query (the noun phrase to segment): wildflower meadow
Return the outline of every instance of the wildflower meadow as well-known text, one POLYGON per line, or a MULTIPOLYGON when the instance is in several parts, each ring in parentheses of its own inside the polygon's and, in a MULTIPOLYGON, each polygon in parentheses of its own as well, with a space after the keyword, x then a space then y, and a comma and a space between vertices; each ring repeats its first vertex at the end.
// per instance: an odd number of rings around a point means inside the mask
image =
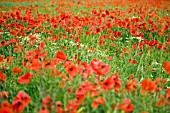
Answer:
POLYGON ((0 113, 131 113, 170 113, 170 0, 0 0, 0 113))

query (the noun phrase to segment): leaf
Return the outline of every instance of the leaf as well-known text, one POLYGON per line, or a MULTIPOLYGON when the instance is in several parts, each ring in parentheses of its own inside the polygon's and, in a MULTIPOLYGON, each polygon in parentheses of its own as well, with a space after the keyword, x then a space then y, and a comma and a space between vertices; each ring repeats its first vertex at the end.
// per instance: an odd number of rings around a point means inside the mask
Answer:
POLYGON ((110 110, 106 110, 108 111, 105 113, 111 113, 110 110))
POLYGON ((79 110, 78 109, 76 113, 80 113, 84 111, 85 107, 81 107, 79 110))

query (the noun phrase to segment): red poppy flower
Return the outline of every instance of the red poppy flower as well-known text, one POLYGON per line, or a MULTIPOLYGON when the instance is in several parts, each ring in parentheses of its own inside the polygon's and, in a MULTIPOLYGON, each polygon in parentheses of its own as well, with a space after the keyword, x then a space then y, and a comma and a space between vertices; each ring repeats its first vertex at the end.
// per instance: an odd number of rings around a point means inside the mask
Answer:
POLYGON ((45 43, 43 39, 42 41, 38 42, 39 46, 39 48, 40 50, 44 48, 45 47, 45 43))
POLYGON ((56 58, 63 60, 66 60, 67 58, 66 54, 62 51, 60 50, 59 49, 56 53, 56 58))
POLYGON ((54 64, 54 63, 51 59, 47 58, 45 58, 44 61, 44 68, 53 68, 54 64))
POLYGON ((124 57, 125 54, 124 53, 120 53, 120 57, 124 57))
POLYGON ((36 40, 36 36, 34 35, 30 35, 29 37, 32 42, 34 42, 36 40))
POLYGON ((58 65, 59 64, 61 60, 57 58, 53 58, 52 60, 54 64, 54 65, 58 65))
POLYGON ((31 98, 28 94, 21 90, 22 91, 19 91, 17 95, 15 97, 12 103, 12 106, 14 111, 19 113, 23 111, 27 105, 31 102, 31 98))
POLYGON ((4 55, 0 55, 0 62, 3 62, 4 58, 5 58, 4 55))
POLYGON ((66 65, 66 70, 68 73, 70 77, 71 75, 71 77, 76 75, 78 72, 78 67, 76 65, 72 64, 71 64, 67 66, 66 65))
POLYGON ((20 90, 16 96, 15 95, 14 102, 16 100, 20 100, 25 102, 27 104, 31 102, 31 98, 28 94, 21 90, 21 92, 20 90))
POLYGON ((135 64, 139 63, 138 62, 138 61, 132 58, 131 58, 127 61, 135 64))
POLYGON ((106 90, 107 88, 107 90, 111 90, 111 88, 112 88, 114 83, 113 79, 110 78, 112 77, 107 77, 109 78, 106 78, 102 84, 102 88, 106 90))
POLYGON ((151 46, 152 46, 159 43, 158 40, 152 40, 150 41, 149 41, 148 45, 151 46))
POLYGON ((67 67, 69 65, 72 63, 71 60, 67 60, 63 62, 63 66, 67 67))
POLYGON ((107 56, 105 57, 109 60, 112 60, 112 56, 107 56))
POLYGON ((18 73, 22 74, 22 70, 21 67, 13 67, 12 69, 14 74, 17 73, 18 73))
POLYGON ((132 46, 132 50, 135 50, 137 46, 137 44, 133 44, 132 46))
POLYGON ((108 45, 113 46, 117 45, 116 44, 116 42, 112 42, 108 45))
POLYGON ((78 37, 76 37, 75 40, 77 43, 80 42, 80 38, 78 37))
POLYGON ((151 19, 153 18, 148 18, 148 22, 149 24, 153 24, 155 22, 151 19))
POLYGON ((64 111, 62 107, 57 107, 55 110, 55 112, 60 113, 64 113, 64 111))
POLYGON ((0 113, 13 113, 12 106, 8 101, 3 101, 5 102, 2 102, 0 110, 0 113))
POLYGON ((1 91, 0 93, 0 97, 9 97, 9 93, 6 91, 1 91))
POLYGON ((76 92, 76 97, 79 98, 84 98, 86 94, 86 90, 81 87, 80 86, 76 92))
POLYGON ((42 108, 45 108, 45 105, 47 107, 51 107, 52 101, 52 99, 50 95, 47 95, 47 96, 43 98, 42 103, 42 108))
POLYGON ((98 91, 97 86, 93 85, 91 91, 90 89, 90 94, 92 97, 95 96, 99 95, 101 92, 102 91, 98 91))
POLYGON ((12 109, 7 107, 4 107, 0 108, 0 113, 13 113, 12 109))
POLYGON ((93 71, 94 72, 99 75, 103 75, 107 74, 110 70, 110 65, 109 64, 105 64, 101 61, 95 58, 91 60, 90 65, 92 67, 93 71))
POLYGON ((60 70, 59 70, 55 68, 51 71, 51 74, 49 75, 57 76, 55 75, 60 75, 61 74, 60 70))
POLYGON ((140 50, 143 50, 143 42, 139 41, 141 42, 138 42, 138 43, 140 50))
POLYGON ((129 80, 131 81, 126 82, 126 87, 127 91, 136 90, 137 86, 137 79, 133 78, 135 79, 129 80))
POLYGON ((6 41, 5 40, 1 40, 0 45, 1 46, 5 46, 6 45, 6 41))
POLYGON ((139 62, 137 60, 133 60, 133 63, 136 64, 139 62))
POLYGON ((80 73, 83 79, 88 78, 89 77, 91 73, 91 69, 87 67, 85 68, 86 67, 80 69, 80 73))
POLYGON ((19 45, 15 45, 14 48, 14 52, 22 52, 23 50, 23 45, 21 44, 17 44, 19 45))
POLYGON ((167 88, 166 90, 166 94, 165 99, 166 97, 166 103, 169 104, 170 104, 170 88, 167 88))
POLYGON ((32 69, 36 71, 38 71, 40 67, 41 69, 42 65, 42 63, 38 60, 40 59, 33 59, 31 63, 29 64, 28 68, 32 69))
POLYGON ((165 95, 162 94, 158 96, 158 101, 156 102, 156 106, 160 107, 161 106, 165 103, 165 95))
MULTIPOLYGON (((47 57, 47 53, 46 50, 35 49, 33 52, 33 54, 35 54, 33 58, 37 59, 39 57, 43 59, 46 55, 47 57)), ((32 55, 32 54, 31 53, 31 55, 32 55)))
POLYGON ((46 108, 39 110, 38 113, 49 113, 49 112, 48 108, 46 108))
POLYGON ((166 42, 166 45, 170 45, 170 36, 169 36, 166 42))
POLYGON ((18 99, 18 100, 13 101, 12 105, 13 107, 14 112, 20 113, 25 109, 26 105, 26 103, 25 102, 18 99))
POLYGON ((77 99, 73 99, 75 100, 69 100, 67 106, 65 110, 67 111, 70 110, 73 112, 71 113, 75 113, 78 108, 79 104, 78 105, 77 99))
POLYGON ((14 58, 13 57, 9 55, 6 59, 6 63, 8 64, 11 63, 14 58))
POLYGON ((3 30, 4 29, 0 28, 0 32, 3 32, 3 30))
POLYGON ((117 79, 119 80, 115 80, 113 86, 114 86, 114 90, 117 91, 120 89, 122 81, 121 79, 117 79))
POLYGON ((66 46, 62 46, 62 47, 65 51, 67 48, 66 46))
POLYGON ((133 62, 133 59, 131 58, 127 61, 129 62, 133 62))
POLYGON ((154 46, 158 49, 159 49, 163 48, 163 44, 161 43, 159 43, 154 46))
POLYGON ((100 104, 104 104, 105 102, 104 98, 100 96, 100 97, 97 98, 93 100, 92 104, 91 105, 92 108, 99 106, 100 104))
POLYGON ((6 76, 0 69, 0 82, 4 82, 6 80, 6 76))
POLYGON ((117 32, 118 37, 122 36, 122 32, 120 31, 117 32))
POLYGON ((18 82, 21 83, 29 83, 30 82, 30 78, 35 74, 28 72, 18 78, 18 82))
MULTIPOLYGON (((7 107, 8 108, 12 108, 12 106, 8 101, 4 101, 3 103, 2 101, 1 108, 3 108, 7 107)), ((0 113, 1 113, 1 112, 0 111, 0 113)))
POLYGON ((166 71, 167 74, 170 74, 170 63, 166 61, 164 62, 163 63, 163 67, 166 71))
POLYGON ((102 36, 100 36, 100 41, 97 43, 102 44, 103 44, 105 40, 105 38, 102 34, 102 36))
POLYGON ((144 78, 146 79, 143 79, 141 83, 142 89, 143 91, 147 91, 151 92, 155 89, 155 85, 153 81, 148 78, 144 78))
POLYGON ((132 103, 131 105, 131 100, 129 98, 125 98, 123 101, 123 105, 122 103, 119 103, 118 107, 124 111, 127 112, 131 112, 132 111, 134 107, 132 103))
POLYGON ((55 103, 57 106, 58 107, 62 107, 62 102, 60 101, 56 101, 55 103))

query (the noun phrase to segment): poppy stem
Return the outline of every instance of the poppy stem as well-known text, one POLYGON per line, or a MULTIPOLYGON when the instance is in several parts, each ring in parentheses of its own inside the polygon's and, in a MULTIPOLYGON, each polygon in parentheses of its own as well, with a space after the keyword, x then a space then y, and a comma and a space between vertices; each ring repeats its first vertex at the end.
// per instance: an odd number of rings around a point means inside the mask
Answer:
POLYGON ((145 55, 142 55, 139 61, 138 67, 137 68, 135 76, 136 75, 137 75, 139 71, 140 66, 142 62, 143 56, 145 55))
POLYGON ((103 96, 105 100, 105 102, 106 105, 110 112, 111 110, 112 112, 112 109, 108 102, 107 100, 106 102, 107 98, 106 100, 106 94, 105 93, 107 92, 103 91, 103 96))

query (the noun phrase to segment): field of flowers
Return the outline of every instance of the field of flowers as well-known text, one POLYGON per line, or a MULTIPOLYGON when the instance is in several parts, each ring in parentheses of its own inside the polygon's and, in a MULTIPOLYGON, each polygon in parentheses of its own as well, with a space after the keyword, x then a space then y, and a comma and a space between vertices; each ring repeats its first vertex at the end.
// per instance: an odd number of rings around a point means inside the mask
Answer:
POLYGON ((79 0, 0 0, 0 113, 91 113, 125 113, 129 112, 136 113, 170 113, 170 0, 79 0))

